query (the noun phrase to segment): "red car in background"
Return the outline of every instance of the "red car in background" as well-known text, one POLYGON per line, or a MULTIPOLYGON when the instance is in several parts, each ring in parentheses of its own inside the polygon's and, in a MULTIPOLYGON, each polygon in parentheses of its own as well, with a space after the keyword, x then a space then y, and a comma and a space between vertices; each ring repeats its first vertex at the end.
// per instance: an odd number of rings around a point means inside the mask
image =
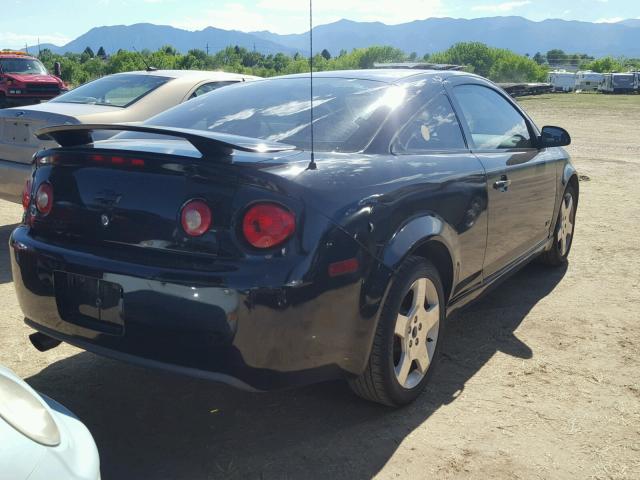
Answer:
POLYGON ((49 100, 57 96, 62 92, 67 90, 65 83, 58 77, 50 74, 40 60, 18 51, 0 51, 0 108, 29 105, 49 100))

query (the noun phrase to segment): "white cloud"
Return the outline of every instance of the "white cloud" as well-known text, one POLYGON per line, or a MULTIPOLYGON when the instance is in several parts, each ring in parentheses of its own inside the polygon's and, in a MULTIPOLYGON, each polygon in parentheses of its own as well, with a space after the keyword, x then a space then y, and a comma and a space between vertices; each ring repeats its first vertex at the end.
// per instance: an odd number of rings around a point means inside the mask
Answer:
POLYGON ((51 43, 60 46, 64 45, 70 42, 72 39, 62 34, 57 33, 41 35, 35 34, 30 34, 0 31, 0 44, 5 48, 23 49, 25 45, 34 46, 38 44, 38 37, 40 44, 51 43))
POLYGON ((602 18, 595 21, 595 23, 617 23, 622 21, 625 19, 622 17, 613 17, 609 18, 602 18))
POLYGON ((472 7, 471 10, 481 12, 502 13, 509 12, 513 10, 529 4, 532 2, 528 0, 522 0, 520 1, 514 1, 495 4, 477 5, 472 7))
MULTIPOLYGON (((309 5, 306 1, 296 0, 259 0, 253 8, 239 3, 228 2, 215 8, 173 24, 178 27, 190 30, 198 30, 209 26, 246 31, 268 30, 278 33, 300 33, 308 30, 309 20, 309 5)), ((346 2, 342 0, 324 0, 314 3, 314 25, 320 25, 336 21, 342 18, 351 18, 360 21, 383 21, 387 24, 394 24, 443 15, 442 0, 404 0, 399 9, 398 0, 353 0, 346 2)))

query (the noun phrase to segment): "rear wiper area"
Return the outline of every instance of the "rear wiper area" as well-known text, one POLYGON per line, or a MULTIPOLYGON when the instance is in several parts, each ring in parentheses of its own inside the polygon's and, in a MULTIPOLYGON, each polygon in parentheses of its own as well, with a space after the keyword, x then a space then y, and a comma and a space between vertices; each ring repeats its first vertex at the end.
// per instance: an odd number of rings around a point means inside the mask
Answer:
POLYGON ((93 132, 100 131, 139 132, 184 139, 190 143, 205 157, 216 155, 230 156, 234 150, 255 153, 272 153, 295 150, 295 146, 261 139, 207 131, 162 126, 123 124, 82 124, 78 125, 68 125, 52 126, 41 129, 36 132, 36 136, 42 140, 53 140, 63 147, 72 147, 90 144, 94 142, 93 132))

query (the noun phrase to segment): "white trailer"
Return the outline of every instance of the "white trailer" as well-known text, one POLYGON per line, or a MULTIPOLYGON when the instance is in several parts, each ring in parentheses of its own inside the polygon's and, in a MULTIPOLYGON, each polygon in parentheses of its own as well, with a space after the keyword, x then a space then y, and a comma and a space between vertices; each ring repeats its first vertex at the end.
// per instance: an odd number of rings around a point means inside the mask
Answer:
POLYGON ((576 73, 575 84, 575 91, 597 91, 600 85, 604 79, 604 74, 591 71, 580 71, 576 73))
POLYGON ((558 71, 553 71, 549 73, 548 78, 548 83, 550 83, 554 92, 569 92, 574 91, 576 82, 576 74, 572 72, 569 72, 562 70, 558 71))
POLYGON ((600 86, 599 90, 604 93, 632 93, 635 91, 636 75, 630 71, 626 73, 609 73, 604 75, 604 78, 600 86))

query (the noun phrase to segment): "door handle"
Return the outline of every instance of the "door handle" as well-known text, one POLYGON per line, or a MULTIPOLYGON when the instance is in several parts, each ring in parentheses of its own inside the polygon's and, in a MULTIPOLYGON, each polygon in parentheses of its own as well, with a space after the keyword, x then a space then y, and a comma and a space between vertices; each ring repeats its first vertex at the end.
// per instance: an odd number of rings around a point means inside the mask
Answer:
POLYGON ((506 175, 502 175, 500 179, 493 184, 493 188, 502 192, 504 192, 508 191, 508 188, 511 184, 511 180, 508 179, 506 175))

